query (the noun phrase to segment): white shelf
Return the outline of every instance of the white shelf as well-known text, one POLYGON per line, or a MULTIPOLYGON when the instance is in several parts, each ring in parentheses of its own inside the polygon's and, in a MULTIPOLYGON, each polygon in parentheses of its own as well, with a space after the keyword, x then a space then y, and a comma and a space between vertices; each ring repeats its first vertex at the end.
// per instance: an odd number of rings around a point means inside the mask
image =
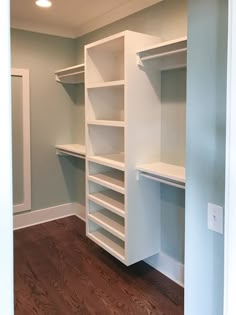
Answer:
POLYGON ((124 219, 121 217, 105 209, 103 209, 98 212, 88 214, 88 218, 114 235, 124 241, 125 240, 125 236, 124 219))
POLYGON ((84 145, 76 144, 65 144, 63 145, 56 145, 56 153, 59 155, 67 155, 74 156, 76 157, 85 159, 86 152, 85 151, 85 147, 84 145))
POLYGON ((76 84, 84 82, 84 76, 85 68, 84 64, 79 64, 81 65, 78 65, 62 69, 55 72, 56 78, 57 81, 61 83, 70 84, 76 84))
POLYGON ((123 241, 120 240, 108 232, 103 229, 98 229, 98 230, 91 232, 88 233, 88 237, 91 239, 100 246, 118 259, 122 261, 123 263, 125 260, 125 252, 124 245, 123 241))
POLYGON ((104 120, 88 120, 87 124, 88 123, 90 125, 104 126, 117 127, 124 127, 124 121, 120 121, 104 120))
POLYGON ((154 176, 153 179, 161 182, 165 182, 170 185, 177 186, 179 184, 171 182, 176 182, 180 183, 180 188, 184 188, 185 186, 185 168, 183 167, 178 166, 159 162, 156 163, 146 164, 137 166, 137 170, 141 171, 141 175, 148 175, 145 177, 150 177, 154 176))
POLYGON ((125 167, 124 160, 124 153, 118 153, 116 154, 110 154, 95 156, 88 156, 88 161, 94 162, 99 164, 114 168, 120 170, 124 171, 125 167))
POLYGON ((88 195, 88 199, 117 214, 123 217, 124 217, 125 213, 124 196, 114 191, 110 190, 108 190, 104 191, 95 193, 92 193, 88 195))
POLYGON ((102 88, 111 87, 115 87, 124 86, 124 80, 116 80, 118 81, 113 81, 105 82, 95 83, 87 85, 88 90, 89 89, 102 88))
POLYGON ((166 70, 170 69, 186 67, 187 55, 187 40, 186 36, 181 38, 161 43, 155 45, 142 50, 136 52, 138 56, 137 64, 142 65, 144 61, 156 59, 157 67, 161 70, 166 70))
POLYGON ((123 194, 125 193, 124 182, 124 176, 116 171, 114 170, 115 171, 97 174, 88 175, 88 179, 91 181, 101 185, 103 185, 103 186, 116 191, 123 194))

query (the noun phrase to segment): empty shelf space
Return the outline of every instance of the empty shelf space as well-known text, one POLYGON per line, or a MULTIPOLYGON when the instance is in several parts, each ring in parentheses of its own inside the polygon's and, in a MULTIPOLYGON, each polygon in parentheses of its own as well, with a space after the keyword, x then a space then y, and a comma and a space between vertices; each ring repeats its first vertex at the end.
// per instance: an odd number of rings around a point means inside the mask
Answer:
POLYGON ((89 156, 88 159, 89 161, 104 165, 115 168, 116 169, 121 170, 123 171, 125 167, 124 160, 124 153, 118 153, 114 154, 110 154, 95 156, 89 156))
POLYGON ((173 186, 177 186, 179 184, 171 183, 171 181, 179 182, 181 187, 184 188, 185 184, 185 168, 183 167, 178 166, 164 163, 160 162, 156 162, 158 163, 155 163, 140 165, 137 168, 144 176, 147 175, 146 177, 149 177, 154 176, 153 180, 154 179, 158 180, 157 181, 169 183, 167 182, 170 181, 170 184, 173 184, 173 186))
POLYGON ((56 145, 56 151, 58 155, 68 155, 83 158, 85 158, 86 153, 85 152, 85 147, 84 145, 76 144, 66 144, 62 145, 56 145))
POLYGON ((71 84, 75 84, 84 82, 84 75, 85 69, 84 64, 79 64, 81 65, 78 65, 62 69, 55 72, 56 78, 57 81, 63 83, 71 84))
POLYGON ((111 81, 105 82, 95 83, 87 85, 88 90, 89 89, 102 88, 110 87, 114 87, 118 86, 116 87, 123 86, 124 84, 124 80, 118 80, 116 81, 111 81))
POLYGON ((98 229, 98 230, 91 232, 88 233, 88 237, 91 239, 104 249, 106 250, 118 259, 124 262, 125 258, 125 255, 124 242, 120 240, 116 237, 114 236, 110 233, 103 229, 98 229))
POLYGON ((104 173, 88 175, 88 179, 98 184, 99 184, 123 194, 125 193, 124 182, 124 175, 120 174, 119 171, 114 171, 116 170, 113 171, 104 173))
POLYGON ((124 218, 121 217, 115 214, 108 210, 104 209, 103 209, 98 212, 96 212, 88 214, 88 218, 114 235, 123 240, 125 240, 125 235, 124 218))
POLYGON ((117 127, 124 127, 124 121, 120 121, 104 120, 88 120, 87 124, 88 123, 90 125, 104 126, 117 127))
POLYGON ((111 190, 107 190, 103 191, 94 193, 90 193, 88 196, 88 199, 104 207, 121 216, 124 217, 125 213, 124 195, 121 194, 111 190))

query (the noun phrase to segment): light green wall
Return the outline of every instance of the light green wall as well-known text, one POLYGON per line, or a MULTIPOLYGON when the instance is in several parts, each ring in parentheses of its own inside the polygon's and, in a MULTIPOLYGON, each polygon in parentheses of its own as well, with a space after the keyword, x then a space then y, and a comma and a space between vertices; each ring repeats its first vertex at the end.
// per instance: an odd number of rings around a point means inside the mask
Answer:
POLYGON ((224 206, 225 178, 225 138, 226 116, 226 89, 227 79, 226 75, 227 65, 227 1, 221 0, 189 0, 188 43, 188 67, 187 90, 187 162, 186 213, 186 228, 185 291, 186 296, 185 311, 186 315, 223 315, 224 249, 224 236, 207 229, 207 203, 211 203, 224 206))
POLYGON ((75 120, 78 110, 76 91, 76 87, 70 87, 66 88, 55 81, 54 71, 69 66, 74 65, 76 60, 76 45, 75 40, 12 29, 11 36, 12 67, 19 68, 27 68, 30 72, 30 95, 31 117, 31 147, 32 191, 32 210, 41 209, 61 204, 70 202, 77 199, 78 182, 76 179, 76 172, 81 170, 77 167, 78 161, 72 158, 58 158, 55 153, 55 144, 72 143, 77 136, 76 131, 71 127, 75 120))
MULTIPOLYGON (((160 37, 162 41, 186 36, 187 30, 187 0, 180 0, 176 1, 170 0, 166 0, 162 2, 114 23, 90 33, 77 39, 77 62, 80 63, 84 62, 84 45, 97 40, 125 30, 130 30, 160 37)), ((163 96, 162 117, 165 122, 162 126, 162 159, 169 163, 172 161, 178 165, 185 165, 185 138, 186 82, 186 75, 185 70, 176 70, 163 73, 162 77, 163 85, 163 96), (172 122, 171 128, 175 130, 178 140, 174 139, 169 131, 168 125, 172 122), (178 89, 174 86, 178 84, 178 89)), ((183 263, 184 261, 184 206, 185 198, 184 193, 180 189, 167 187, 161 184, 161 240, 162 238, 161 247, 162 251, 171 257, 183 263)))
POLYGON ((22 204, 24 201, 24 190, 23 183, 24 185, 23 170, 23 123, 22 116, 23 118, 22 87, 22 77, 12 76, 11 82, 12 86, 12 145, 13 157, 12 155, 13 161, 13 205, 22 204))
POLYGON ((162 41, 178 38, 186 35, 187 31, 187 0, 166 0, 132 15, 111 24, 81 37, 77 41, 77 59, 78 63, 82 63, 84 60, 84 45, 97 40, 125 30, 129 30, 148 34, 160 37, 162 41))

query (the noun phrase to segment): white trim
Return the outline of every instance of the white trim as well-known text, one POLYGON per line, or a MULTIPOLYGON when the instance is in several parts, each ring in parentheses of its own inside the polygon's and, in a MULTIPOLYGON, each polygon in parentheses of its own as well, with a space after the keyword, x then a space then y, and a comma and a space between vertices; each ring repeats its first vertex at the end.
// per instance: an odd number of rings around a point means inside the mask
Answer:
POLYGON ((84 35, 88 33, 96 30, 128 16, 144 9, 158 3, 164 0, 129 0, 107 12, 95 18, 91 19, 87 22, 83 24, 79 25, 75 27, 68 25, 54 25, 50 22, 42 23, 36 22, 33 20, 27 20, 19 18, 13 16, 11 20, 11 27, 13 28, 53 35, 65 37, 70 38, 76 38, 84 35))
POLYGON ((11 126, 11 95, 10 91, 11 87, 10 78, 10 1, 8 0, 1 3, 0 18, 0 36, 1 48, 0 69, 1 69, 0 84, 0 141, 2 148, 0 160, 0 211, 1 215, 0 222, 0 246, 1 250, 0 269, 0 295, 1 299, 0 308, 0 314, 5 314, 9 315, 14 314, 13 283, 13 246, 12 223, 12 155, 11 126))
POLYGON ((23 115, 22 120, 23 118, 23 166, 24 196, 24 200, 23 204, 18 205, 14 205, 14 213, 30 210, 31 208, 31 165, 30 142, 30 100, 29 77, 29 69, 20 69, 12 68, 11 75, 12 76, 22 77, 22 88, 23 92, 22 97, 23 115))
POLYGON ((160 272, 179 285, 183 287, 184 287, 184 264, 183 264, 176 260, 170 257, 162 252, 160 252, 160 253, 149 258, 145 260, 145 262, 160 272))
POLYGON ((226 141, 226 180, 225 203, 225 233, 224 276, 224 315, 232 315, 236 314, 235 293, 236 274, 235 270, 236 262, 236 196, 235 192, 236 182, 236 107, 236 91, 235 87, 236 79, 236 40, 235 36, 236 28, 236 4, 234 0, 229 0, 228 16, 228 67, 227 90, 227 96, 226 141))
POLYGON ((14 215, 14 230, 16 230, 36 225, 43 223, 70 216, 75 215, 81 219, 84 220, 85 207, 77 203, 67 203, 69 204, 64 204, 56 206, 29 212, 14 215))

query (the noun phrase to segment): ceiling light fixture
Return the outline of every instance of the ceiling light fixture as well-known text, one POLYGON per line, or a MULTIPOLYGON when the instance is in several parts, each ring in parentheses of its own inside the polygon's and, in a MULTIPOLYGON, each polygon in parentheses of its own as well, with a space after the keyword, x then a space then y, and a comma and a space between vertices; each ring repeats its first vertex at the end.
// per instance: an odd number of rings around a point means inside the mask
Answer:
POLYGON ((52 7, 50 6, 52 5, 51 1, 47 0, 38 0, 34 3, 37 3, 35 4, 41 7, 46 8, 52 7))

